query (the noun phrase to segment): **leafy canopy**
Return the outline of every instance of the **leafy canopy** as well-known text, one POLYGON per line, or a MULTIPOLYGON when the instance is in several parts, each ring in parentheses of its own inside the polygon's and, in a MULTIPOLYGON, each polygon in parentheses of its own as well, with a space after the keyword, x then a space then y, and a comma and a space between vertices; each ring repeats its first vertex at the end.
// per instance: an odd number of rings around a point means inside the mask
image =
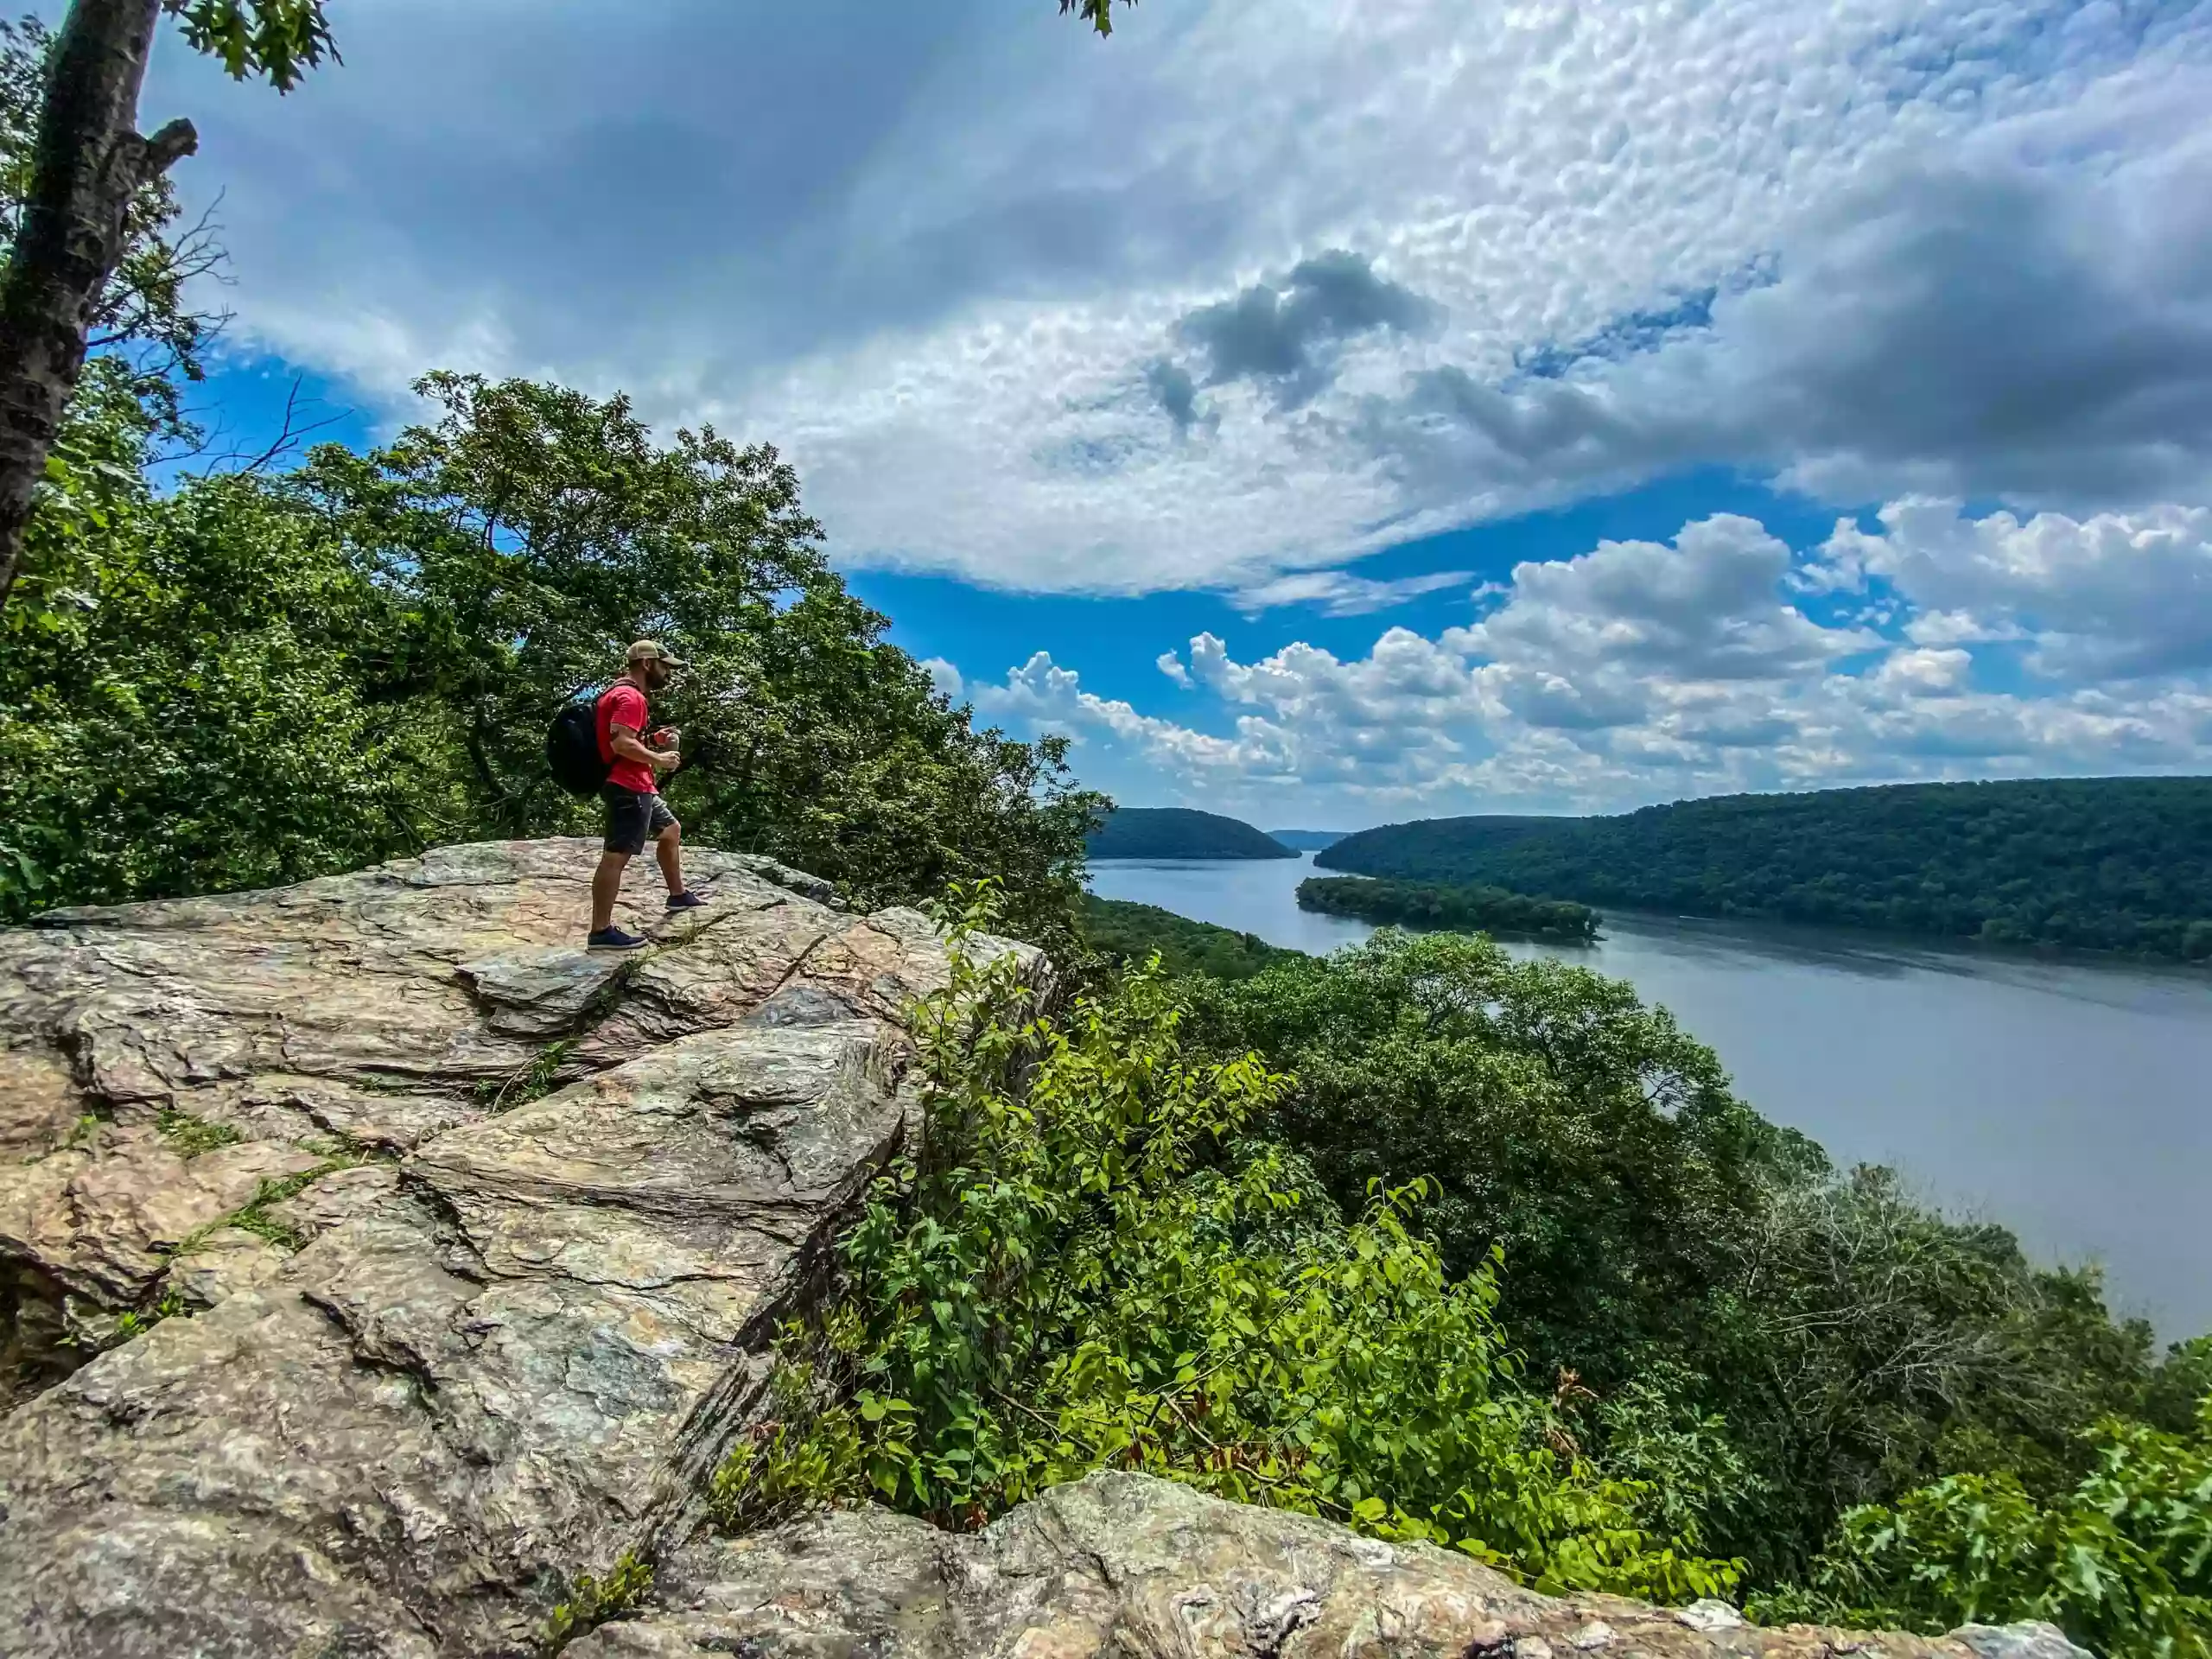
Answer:
POLYGON ((1906 1495, 1894 1504, 1866 1506, 1845 1516, 1835 1543, 1817 1565, 1809 1592, 1776 1596, 1762 1611, 1772 1617, 1815 1618, 1941 1632, 1966 1624, 2037 1618, 2058 1624, 2072 1638, 2115 1659, 2206 1659, 2212 1655, 2212 1395, 2206 1395, 2189 1431, 2171 1433, 2116 1417, 2099 1422, 2084 1437, 2094 1465, 2072 1491, 2040 1504, 2009 1474, 1955 1476, 1906 1495))
POLYGON ((741 1525, 800 1499, 874 1495, 947 1525, 973 1526, 1046 1486, 1108 1464, 1161 1474, 1234 1499, 1329 1516, 1382 1536, 1452 1544, 1550 1588, 1607 1588, 1673 1599, 1726 1592, 1738 1569, 1700 1554, 1694 1529, 1655 1539, 1638 1522, 1639 1491, 1585 1460, 1543 1397, 1523 1391, 1497 1310, 1497 1259, 1454 1281, 1415 1226, 1422 1185, 1374 1192, 1349 1226, 1283 1149, 1240 1138, 1290 1085, 1250 1054, 1200 1065, 1183 1057, 1179 1010, 1156 968, 1135 970, 1056 1017, 1039 1013, 1007 954, 983 961, 968 945, 995 914, 990 893, 971 890, 956 936, 953 983, 918 1010, 926 1118, 918 1146, 882 1179, 841 1249, 847 1292, 836 1314, 788 1339, 782 1421, 737 1450, 715 1482, 725 1520, 741 1525))
POLYGON ((46 905, 234 889, 351 868, 442 841, 590 830, 599 810, 562 794, 545 773, 543 734, 561 701, 612 678, 632 638, 661 637, 694 663, 656 709, 683 731, 687 765, 667 787, 690 835, 715 845, 770 853, 832 878, 861 904, 924 900, 956 876, 1002 875, 1020 925, 1035 938, 1070 938, 1084 834, 1101 803, 1069 776, 1064 743, 1025 744, 972 725, 823 563, 791 470, 766 446, 738 447, 708 429, 659 442, 620 397, 601 401, 552 385, 434 375, 422 384, 440 414, 365 454, 326 445, 292 474, 198 480, 162 496, 144 482, 149 429, 119 365, 97 359, 53 460, 15 604, 0 619, 0 913, 18 918, 46 905))
POLYGON ((195 50, 216 58, 233 79, 265 78, 281 92, 287 92, 326 57, 339 61, 324 12, 323 0, 162 0, 163 10, 179 18, 187 41, 195 50))

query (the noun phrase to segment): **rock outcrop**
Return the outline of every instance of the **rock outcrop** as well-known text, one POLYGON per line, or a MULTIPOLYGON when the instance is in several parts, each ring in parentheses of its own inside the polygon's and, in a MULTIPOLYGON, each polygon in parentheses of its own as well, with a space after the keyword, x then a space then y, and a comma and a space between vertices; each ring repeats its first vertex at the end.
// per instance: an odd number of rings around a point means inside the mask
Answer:
POLYGON ((689 1516, 696 1488, 749 1408, 776 1325, 806 1291, 835 1224, 904 1133, 909 1047, 896 1020, 906 998, 944 982, 944 951, 920 915, 841 913, 821 883, 762 860, 693 854, 704 908, 654 925, 658 950, 631 958, 576 950, 595 848, 560 842, 467 846, 274 893, 57 914, 0 938, 0 1255, 14 1409, 0 1426, 0 1651, 11 1656, 528 1654, 580 1574, 604 1574, 689 1516))
POLYGON ((671 1552, 660 1566, 652 1611, 603 1626, 568 1649, 573 1659, 702 1659, 708 1655, 805 1656, 807 1659, 2086 1659, 2050 1625, 1968 1628, 1942 1639, 1751 1625, 1721 1602, 1667 1611, 1608 1596, 1558 1599, 1539 1595, 1470 1559, 1431 1547, 1389 1545, 1309 1517, 1230 1504, 1147 1476, 1103 1472, 1051 1491, 974 1535, 950 1536, 908 1518, 872 1510, 824 1514, 746 1539, 702 1537, 671 1552))
POLYGON ((276 892, 55 914, 0 937, 0 1652, 10 1659, 535 1655, 588 1587, 654 1567, 651 1598, 575 1642, 575 1655, 1019 1656, 1478 1654, 1522 1659, 1813 1659, 1849 1650, 1908 1659, 2080 1659, 2055 1633, 2031 1626, 1932 1640, 1753 1630, 1718 1604, 1674 1613, 1605 1599, 1548 1601, 1460 1557, 1369 1541, 1316 1520, 1237 1508, 1138 1477, 1096 1475, 963 1538, 879 1511, 833 1512, 740 1541, 702 1526, 702 1487, 761 1398, 774 1332, 817 1288, 836 1228, 912 1122, 905 1004, 945 981, 944 945, 921 915, 840 912, 824 884, 763 859, 692 853, 703 909, 652 920, 656 950, 626 958, 578 950, 594 846, 545 841, 463 847, 276 892))

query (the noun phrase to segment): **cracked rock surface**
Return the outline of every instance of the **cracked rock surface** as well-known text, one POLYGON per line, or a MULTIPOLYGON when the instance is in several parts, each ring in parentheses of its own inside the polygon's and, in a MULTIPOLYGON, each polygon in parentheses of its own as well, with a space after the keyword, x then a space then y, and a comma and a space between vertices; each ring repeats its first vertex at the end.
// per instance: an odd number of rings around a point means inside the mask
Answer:
POLYGON ((0 1653, 31 1656, 527 1655, 572 1585, 695 1519, 696 1488, 752 1406, 776 1324, 809 1287, 838 1221, 906 1128, 904 999, 944 982, 943 946, 918 913, 838 912, 823 885, 763 860, 691 852, 704 908, 673 918, 629 917, 658 947, 631 957, 579 951, 595 844, 556 841, 466 846, 275 892, 55 914, 0 935, 0 1297, 11 1410, 0 1424, 0 1653))
POLYGON ((578 951, 595 842, 553 841, 469 845, 274 892, 54 914, 0 935, 0 1647, 8 1659, 423 1659, 538 1655, 554 1610, 628 1555, 656 1569, 650 1602, 572 1643, 574 1656, 1011 1656, 1489 1655, 1493 1659, 2082 1659, 2048 1626, 1962 1630, 1944 1640, 1754 1630, 1719 1603, 1671 1612, 1605 1598, 1548 1600, 1459 1555, 1383 1545, 1310 1518, 1240 1508, 1139 1476, 1093 1475, 962 1538, 878 1510, 837 1511, 737 1541, 703 1528, 700 1490, 760 1400, 775 1328, 818 1285, 829 1242, 915 1109, 901 1009, 947 977, 942 942, 915 912, 840 912, 825 884, 762 859, 688 852, 703 909, 621 918, 658 947, 631 957, 578 951))
POLYGON ((602 1626, 567 1650, 573 1659, 702 1659, 706 1655, 805 1656, 807 1659, 2087 1659, 2051 1626, 1971 1627, 1943 1638, 1752 1626, 1720 1602, 1669 1611, 1607 1596, 1549 1599, 1463 1556, 1431 1547, 1389 1545, 1310 1517, 1231 1504, 1150 1477, 1103 1471, 1045 1493, 975 1535, 946 1535, 913 1519, 873 1509, 826 1513, 743 1539, 699 1536, 662 1559, 651 1610, 602 1626))

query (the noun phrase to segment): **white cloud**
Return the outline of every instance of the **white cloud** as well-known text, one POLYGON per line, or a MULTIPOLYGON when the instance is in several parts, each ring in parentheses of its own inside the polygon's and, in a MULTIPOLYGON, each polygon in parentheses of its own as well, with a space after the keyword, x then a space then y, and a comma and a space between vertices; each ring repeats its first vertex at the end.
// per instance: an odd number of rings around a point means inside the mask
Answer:
POLYGON ((1911 637, 1925 644, 2031 639, 2030 665, 2053 677, 2082 682, 2212 669, 2212 510, 2168 505, 2080 518, 2047 512, 2024 520, 2006 511, 1967 519, 1956 501, 1914 496, 1884 507, 1878 535, 1841 524, 1827 546, 1827 563, 1883 578, 1923 613, 1911 624, 1911 637))
POLYGON ((149 110, 183 101, 207 136, 187 188, 225 186, 242 339, 353 374, 387 395, 438 363, 631 389, 645 411, 775 441, 797 464, 841 558, 947 570, 1002 586, 1077 591, 1249 590, 1427 531, 1514 512, 1698 461, 1759 468, 1851 502, 1917 489, 2088 511, 2204 498, 2212 442, 2212 28, 2199 8, 2043 0, 1713 0, 1697 6, 1312 0, 1145 6, 1101 44, 1050 11, 748 7, 550 8, 515 45, 511 9, 393 0, 346 22, 346 60, 280 104, 168 54, 149 110), (1367 262, 1373 291, 1342 305, 1294 274, 1342 251, 1367 262), (1287 297, 1225 358, 1221 321, 1264 284, 1287 297))
POLYGON ((2203 673, 2019 684, 2012 658, 2054 650, 2047 633, 2013 644, 2002 622, 1974 620, 2061 583, 2129 586, 2109 565, 2174 556, 2188 518, 2159 512, 2126 527, 2023 524, 2002 512, 1965 520, 1949 505, 1910 500, 1885 509, 1880 537, 1850 529, 1798 557, 1756 521, 1725 514, 1686 524, 1672 543, 1606 543, 1573 560, 1522 564, 1480 622, 1428 638, 1401 626, 1384 630, 1366 656, 1348 660, 1303 642, 1245 663, 1211 632, 1160 664, 1179 684, 1211 694, 1211 731, 1097 697, 1040 653, 984 696, 992 709, 1090 740, 1124 792, 1257 810, 1294 785, 1308 808, 1356 821, 1465 810, 1612 810, 1683 795, 1942 777, 2202 769, 2212 766, 2212 694, 2203 673), (1811 573, 1854 558, 1866 582, 1897 586, 1886 629, 1824 626, 1796 607, 1811 573), (1923 591, 1955 609, 1921 610, 1923 591))
POLYGON ((961 702, 965 695, 963 677, 956 665, 945 658, 933 657, 922 660, 918 664, 930 677, 936 690, 956 704, 961 702))
POLYGON ((1237 591, 1233 601, 1247 616, 1270 609, 1300 605, 1313 606, 1328 616, 1341 617, 1365 614, 1397 606, 1414 597, 1469 583, 1472 573, 1455 570, 1388 580, 1366 579, 1339 569, 1294 572, 1237 591))
POLYGON ((1765 679, 1807 670, 1878 643, 1864 631, 1821 627, 1779 596, 1793 562, 1789 548, 1753 519, 1724 513, 1685 525, 1672 547, 1651 542, 1608 542, 1570 561, 1522 563, 1514 569, 1510 598, 1496 613, 1451 636, 1468 652, 1531 671, 1566 664, 1586 672, 1634 674, 1651 671, 1702 679, 1765 679))

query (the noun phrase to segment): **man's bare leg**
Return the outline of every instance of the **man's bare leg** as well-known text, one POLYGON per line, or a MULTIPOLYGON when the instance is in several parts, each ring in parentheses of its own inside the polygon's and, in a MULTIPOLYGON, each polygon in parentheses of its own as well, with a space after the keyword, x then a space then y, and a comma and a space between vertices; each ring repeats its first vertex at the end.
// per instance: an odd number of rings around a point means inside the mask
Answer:
POLYGON ((681 865, 680 843, 680 825, 672 823, 656 838, 656 855, 671 897, 680 896, 685 890, 681 865))
MULTIPOLYGON (((631 855, 605 850, 592 878, 592 916, 591 931, 595 933, 603 931, 612 926, 613 909, 619 897, 624 873, 631 855)), ((667 861, 664 856, 663 862, 665 868, 667 861)))

